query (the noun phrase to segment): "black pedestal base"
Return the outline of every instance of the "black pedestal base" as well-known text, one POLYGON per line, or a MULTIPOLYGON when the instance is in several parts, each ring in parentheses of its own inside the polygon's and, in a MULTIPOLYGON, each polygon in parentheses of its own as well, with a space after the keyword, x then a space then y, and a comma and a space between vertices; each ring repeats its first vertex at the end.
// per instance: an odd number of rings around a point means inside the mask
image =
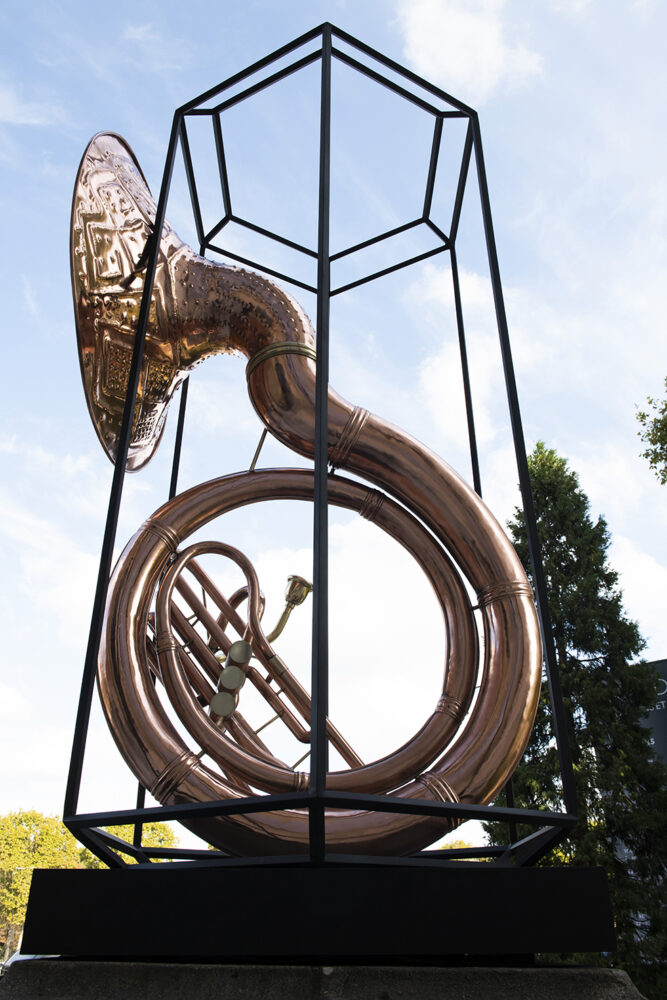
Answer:
POLYGON ((279 867, 181 869, 156 865, 150 869, 98 870, 39 870, 34 872, 22 947, 23 954, 85 957, 208 960, 228 962, 353 963, 437 963, 465 956, 526 956, 539 952, 576 952, 613 950, 614 933, 605 873, 600 869, 563 868, 537 869, 502 868, 483 863, 458 868, 354 867, 293 868, 279 867))

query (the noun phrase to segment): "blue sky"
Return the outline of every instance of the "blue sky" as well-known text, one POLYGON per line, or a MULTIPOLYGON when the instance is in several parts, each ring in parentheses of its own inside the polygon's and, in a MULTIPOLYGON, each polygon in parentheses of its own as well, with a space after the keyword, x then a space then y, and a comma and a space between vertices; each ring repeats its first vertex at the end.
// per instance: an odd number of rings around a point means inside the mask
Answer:
MULTIPOLYGON (((68 240, 71 193, 80 156, 93 133, 112 129, 130 142, 154 192, 158 190, 174 108, 326 19, 479 109, 500 263, 528 447, 541 439, 569 458, 591 500, 593 515, 605 514, 612 534, 611 563, 620 573, 626 608, 646 636, 649 659, 667 656, 664 594, 667 590, 666 495, 641 458, 634 407, 661 391, 667 367, 664 329, 667 195, 665 176, 665 8, 657 2, 451 0, 209 3, 8 3, 0 8, 0 197, 5 245, 0 291, 4 308, 5 376, 1 425, 0 537, 4 650, 0 668, 0 758, 5 762, 0 809, 60 810, 111 472, 90 424, 80 384, 70 292, 68 240)), ((463 427, 454 328, 441 256, 391 282, 368 285, 333 307, 331 382, 349 399, 410 430, 470 479, 463 427)), ((368 754, 391 748, 397 729, 408 735, 425 715, 442 655, 432 651, 443 637, 422 584, 372 533, 341 516, 332 526, 336 589, 331 662, 353 641, 360 660, 342 671, 334 702, 368 754), (396 710, 396 693, 385 673, 415 630, 424 644, 424 694, 410 691, 411 706, 396 710)), ((422 119, 341 73, 334 148, 334 235, 341 241, 404 222, 427 166, 428 142, 422 119)), ((230 143, 236 155, 232 183, 243 208, 308 238, 316 173, 310 140, 317 111, 311 77, 230 117, 230 143)), ((460 259, 486 500, 501 521, 512 513, 516 484, 479 222, 473 197, 464 207, 460 259)), ((260 428, 246 397, 242 362, 219 358, 197 370, 192 381, 182 486, 248 466, 260 428)), ((270 618, 279 615, 284 578, 290 573, 309 575, 309 517, 281 512, 231 521, 227 535, 261 565, 270 618)), ((167 494, 172 415, 164 445, 146 471, 127 479, 118 537, 118 549, 167 494)), ((95 715, 84 806, 127 805, 133 783, 122 776, 102 721, 95 715)), ((177 172, 168 215, 181 237, 194 242, 189 205, 177 172)), ((280 654, 308 663, 297 627, 280 654)), ((295 464, 278 445, 268 445, 262 462, 295 464)))

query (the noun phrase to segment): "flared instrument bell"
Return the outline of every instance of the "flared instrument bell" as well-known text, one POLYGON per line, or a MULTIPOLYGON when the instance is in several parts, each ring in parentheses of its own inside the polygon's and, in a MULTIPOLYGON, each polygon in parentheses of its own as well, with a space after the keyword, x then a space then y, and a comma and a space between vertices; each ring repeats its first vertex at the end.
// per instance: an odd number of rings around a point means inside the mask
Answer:
MULTIPOLYGON (((147 242, 152 230, 157 208, 136 158, 125 140, 112 133, 99 133, 88 145, 78 170, 72 205, 70 242, 73 297, 82 380, 90 416, 104 450, 113 463, 116 459, 147 263, 147 242)), ((161 238, 126 469, 139 470, 153 456, 163 433, 169 401, 189 370, 207 355, 228 351, 228 337, 208 308, 204 314, 199 307, 202 301, 211 306, 208 269, 221 270, 194 253, 165 222, 161 238)))

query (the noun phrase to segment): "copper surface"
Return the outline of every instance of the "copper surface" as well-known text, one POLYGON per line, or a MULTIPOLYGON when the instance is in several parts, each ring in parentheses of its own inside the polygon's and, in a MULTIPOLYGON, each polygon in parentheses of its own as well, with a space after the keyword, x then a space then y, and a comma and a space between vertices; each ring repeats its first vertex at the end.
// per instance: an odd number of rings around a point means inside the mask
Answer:
MULTIPOLYGON (((431 716, 410 741, 381 760, 329 774, 326 787, 444 801, 488 803, 498 794, 523 753, 534 719, 540 687, 541 647, 532 593, 515 551, 496 520, 470 487, 435 454, 397 428, 329 391, 328 442, 331 463, 371 482, 379 491, 335 475, 330 478, 330 502, 358 511, 394 537, 413 555, 433 584, 443 612, 447 639, 442 692, 431 716), (483 657, 479 663, 477 627, 466 591, 454 563, 477 594, 482 622, 483 657), (469 711, 476 682, 481 688, 469 711)), ((275 761, 237 713, 229 716, 230 729, 223 734, 202 704, 213 680, 195 658, 184 659, 172 628, 171 592, 182 585, 173 566, 158 596, 158 667, 172 703, 197 746, 213 761, 211 766, 196 756, 170 721, 152 677, 146 629, 160 579, 184 539, 211 520, 241 505, 279 498, 311 500, 314 479, 308 470, 278 469, 237 474, 203 484, 171 500, 146 522, 124 550, 111 581, 98 673, 102 703, 117 744, 138 779, 163 803, 239 798, 249 791, 293 791, 308 788, 308 777, 275 761)), ((173 389, 193 365, 212 353, 237 351, 248 357, 248 391, 259 417, 272 434, 298 454, 313 457, 315 381, 314 335, 306 315, 290 296, 262 276, 200 259, 164 226, 131 453, 132 467, 139 468, 155 452, 173 389), (151 364, 161 364, 162 378, 151 380, 151 364)), ((108 361, 130 353, 141 288, 142 243, 154 214, 153 202, 134 158, 122 140, 106 134, 95 138, 81 164, 73 210, 73 280, 84 384, 93 421, 107 453, 113 458, 117 448, 124 381, 108 361)), ((452 821, 378 812, 329 810, 325 819, 328 851, 401 855, 424 847, 453 826, 452 821)), ((296 854, 308 849, 308 816, 303 810, 192 821, 192 828, 211 843, 237 854, 296 854)), ((278 681, 307 725, 309 696, 276 656, 262 629, 259 586, 250 564, 222 549, 242 567, 248 586, 247 638, 259 663, 278 681)), ((221 621, 215 641, 226 652, 231 642, 221 621)), ((222 616, 238 630, 238 614, 229 602, 222 616)))

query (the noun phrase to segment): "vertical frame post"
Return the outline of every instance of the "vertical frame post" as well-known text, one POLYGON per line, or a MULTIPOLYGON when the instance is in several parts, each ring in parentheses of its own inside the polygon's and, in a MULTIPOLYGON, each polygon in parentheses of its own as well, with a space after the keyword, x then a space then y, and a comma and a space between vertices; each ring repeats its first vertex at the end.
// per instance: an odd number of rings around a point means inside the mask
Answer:
POLYGON ((330 25, 324 25, 322 36, 318 222, 317 337, 314 478, 314 531, 312 673, 310 803, 309 817, 310 855, 312 861, 322 861, 325 853, 325 826, 323 801, 328 765, 326 722, 328 711, 328 421, 330 282, 330 253, 329 242, 330 188, 331 88, 332 41, 330 25))

